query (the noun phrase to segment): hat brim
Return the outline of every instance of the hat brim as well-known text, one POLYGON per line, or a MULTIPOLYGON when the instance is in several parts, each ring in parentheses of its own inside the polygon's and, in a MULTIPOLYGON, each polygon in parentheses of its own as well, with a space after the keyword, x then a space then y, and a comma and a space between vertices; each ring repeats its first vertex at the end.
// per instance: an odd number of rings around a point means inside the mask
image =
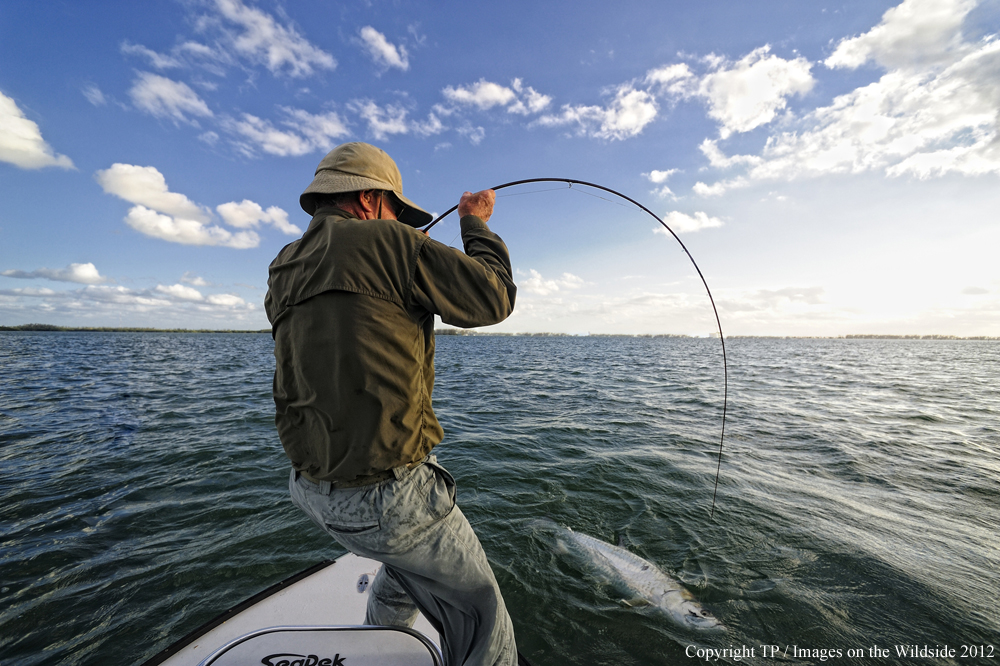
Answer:
POLYGON ((300 196, 300 205, 307 214, 314 215, 316 208, 316 199, 318 195, 369 190, 391 191, 402 213, 396 219, 410 226, 420 227, 432 222, 432 215, 392 188, 391 184, 378 180, 323 168, 316 174, 312 182, 300 196))
POLYGON ((397 209, 402 211, 396 215, 398 220, 412 227, 421 227, 427 225, 432 221, 433 217, 430 213, 422 209, 398 192, 392 191, 393 196, 397 201, 397 209))

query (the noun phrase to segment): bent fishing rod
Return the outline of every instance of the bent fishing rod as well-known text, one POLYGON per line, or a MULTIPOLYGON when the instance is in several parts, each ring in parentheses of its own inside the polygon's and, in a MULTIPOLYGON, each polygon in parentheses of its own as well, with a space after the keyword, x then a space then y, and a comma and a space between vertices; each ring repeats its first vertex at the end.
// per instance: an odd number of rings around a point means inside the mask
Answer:
MULTIPOLYGON (((722 451, 725 432, 726 415, 728 398, 728 368, 724 338, 720 318, 712 294, 705 278, 690 252, 675 232, 659 217, 642 204, 623 194, 610 188, 589 182, 567 178, 532 178, 509 182, 490 188, 495 191, 515 186, 533 183, 567 183, 571 190, 574 184, 581 185, 603 191, 616 196, 629 202, 655 219, 673 236, 690 260, 702 282, 710 300, 717 323, 724 361, 724 395, 722 421, 717 469, 713 494, 710 518, 714 518, 714 509, 716 501, 722 457, 722 451)), ((456 210, 459 205, 455 205, 429 223, 423 230, 426 233, 441 220, 456 210)))

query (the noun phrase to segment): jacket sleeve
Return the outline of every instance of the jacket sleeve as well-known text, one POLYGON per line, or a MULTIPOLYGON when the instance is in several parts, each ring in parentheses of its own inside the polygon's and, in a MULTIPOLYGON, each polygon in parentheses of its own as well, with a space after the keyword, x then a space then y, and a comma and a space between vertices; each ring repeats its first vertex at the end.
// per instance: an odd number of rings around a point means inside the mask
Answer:
POLYGON ((421 247, 417 258, 410 300, 418 306, 441 317, 444 323, 464 328, 492 325, 504 320, 513 310, 516 292, 508 251, 501 238, 492 232, 480 218, 469 215, 460 220, 465 253, 429 238, 421 247))

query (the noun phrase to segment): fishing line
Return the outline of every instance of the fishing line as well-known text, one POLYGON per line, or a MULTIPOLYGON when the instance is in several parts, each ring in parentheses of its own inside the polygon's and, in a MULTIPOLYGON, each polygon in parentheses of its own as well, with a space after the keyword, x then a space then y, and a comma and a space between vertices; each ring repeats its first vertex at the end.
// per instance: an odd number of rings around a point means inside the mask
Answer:
POLYGON ((564 191, 569 188, 545 188, 547 189, 532 190, 525 192, 512 193, 504 195, 497 198, 506 198, 518 196, 522 196, 532 194, 544 192, 557 191, 564 191))
POLYGON ((569 190, 573 192, 599 199, 619 206, 625 208, 629 207, 626 205, 598 195, 578 189, 574 190, 570 184, 569 190))
MULTIPOLYGON (((584 181, 566 178, 532 178, 510 182, 490 188, 495 191, 511 187, 530 183, 557 182, 567 183, 572 191, 574 184, 582 185, 609 193, 629 202, 648 214, 660 223, 676 240, 687 255, 703 283, 711 303, 718 327, 724 363, 724 398, 721 430, 717 469, 712 501, 711 518, 714 518, 714 509, 717 495, 719 476, 721 471, 722 451, 725 432, 725 427, 728 397, 728 368, 724 338, 720 318, 712 295, 706 280, 690 252, 677 235, 662 219, 640 203, 629 197, 610 188, 584 181)), ((423 230, 426 233, 441 220, 457 209, 459 205, 455 205, 428 224, 423 230)), ((594 194, 581 190, 574 190, 606 201, 614 202, 594 194)))

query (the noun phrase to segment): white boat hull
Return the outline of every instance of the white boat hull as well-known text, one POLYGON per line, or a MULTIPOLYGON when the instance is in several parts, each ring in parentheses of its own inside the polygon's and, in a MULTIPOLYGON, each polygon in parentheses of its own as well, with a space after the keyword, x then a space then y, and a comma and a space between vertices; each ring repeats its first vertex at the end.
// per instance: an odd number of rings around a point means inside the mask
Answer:
MULTIPOLYGON (((433 660, 422 641, 407 632, 385 627, 380 634, 362 626, 370 587, 364 581, 373 579, 381 564, 349 553, 335 561, 324 563, 263 592, 208 623, 146 662, 143 666, 199 666, 236 641, 255 642, 264 651, 251 661, 233 662, 216 661, 217 666, 227 663, 246 663, 261 664, 263 658, 281 653, 266 650, 286 650, 289 657, 272 659, 274 666, 287 662, 286 666, 317 666, 326 658, 334 666, 337 653, 344 662, 345 650, 337 651, 337 646, 360 646, 367 643, 369 653, 378 657, 379 646, 398 651, 407 643, 412 662, 398 657, 387 661, 388 654, 370 663, 433 664, 433 660), (250 636, 268 629, 269 638, 250 636), (284 636, 274 628, 283 628, 290 633, 284 636), (316 645, 316 650, 306 650, 307 645, 316 645)), ((421 613, 413 628, 437 654, 440 637, 421 613)), ((353 657, 349 664, 365 664, 363 652, 351 647, 353 657)))

